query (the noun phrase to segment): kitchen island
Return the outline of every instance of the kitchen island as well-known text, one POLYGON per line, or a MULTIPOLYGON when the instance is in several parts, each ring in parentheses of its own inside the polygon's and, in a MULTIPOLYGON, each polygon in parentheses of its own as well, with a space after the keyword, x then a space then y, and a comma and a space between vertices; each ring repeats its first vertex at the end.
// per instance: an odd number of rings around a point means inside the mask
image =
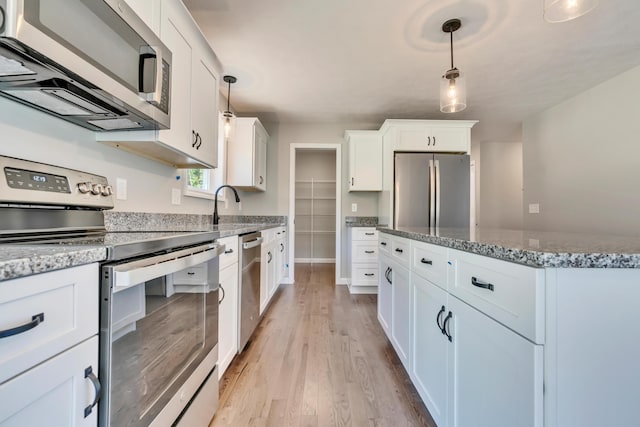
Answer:
POLYGON ((640 239, 622 236, 605 236, 565 233, 480 229, 476 230, 378 227, 380 256, 378 318, 423 400, 439 427, 450 426, 623 426, 636 424, 634 398, 640 378, 640 312, 637 308, 640 295, 640 239))

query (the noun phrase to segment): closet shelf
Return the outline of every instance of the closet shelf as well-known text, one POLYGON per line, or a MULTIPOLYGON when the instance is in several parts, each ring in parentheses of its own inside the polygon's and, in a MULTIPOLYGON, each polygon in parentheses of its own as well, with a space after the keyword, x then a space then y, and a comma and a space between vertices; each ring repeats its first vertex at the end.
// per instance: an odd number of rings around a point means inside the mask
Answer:
POLYGON ((335 231, 323 230, 296 230, 296 234, 335 234, 335 231))
POLYGON ((296 197, 296 200, 334 200, 336 199, 335 196, 331 197, 320 197, 315 196, 313 197, 296 197))
POLYGON ((336 181, 334 180, 296 180, 295 183, 318 183, 325 184, 334 183, 335 185, 336 181))

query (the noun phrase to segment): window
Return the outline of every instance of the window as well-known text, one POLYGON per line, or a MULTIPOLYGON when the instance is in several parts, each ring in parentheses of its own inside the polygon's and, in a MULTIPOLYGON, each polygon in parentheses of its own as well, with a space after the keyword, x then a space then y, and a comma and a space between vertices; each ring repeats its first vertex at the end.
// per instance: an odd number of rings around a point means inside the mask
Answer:
MULTIPOLYGON (((184 195, 187 196, 213 199, 215 190, 221 185, 225 184, 226 156, 226 142, 224 138, 223 121, 221 114, 219 114, 218 137, 218 168, 214 169, 185 169, 183 174, 184 184, 184 195)), ((224 190, 219 194, 218 199, 224 201, 224 190)))

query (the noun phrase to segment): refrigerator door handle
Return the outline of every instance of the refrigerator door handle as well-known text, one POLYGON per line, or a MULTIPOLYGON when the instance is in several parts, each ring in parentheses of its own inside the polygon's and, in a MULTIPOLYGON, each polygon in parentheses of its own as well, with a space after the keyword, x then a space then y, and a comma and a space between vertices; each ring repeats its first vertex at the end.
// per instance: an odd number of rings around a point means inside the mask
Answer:
POLYGON ((440 173, 439 160, 434 160, 435 168, 434 166, 435 174, 435 188, 436 186, 435 197, 436 202, 435 205, 435 224, 436 228, 439 228, 440 222, 440 173))
POLYGON ((435 226, 436 222, 435 199, 436 194, 435 193, 435 179, 434 160, 430 158, 429 163, 429 181, 430 189, 429 200, 429 226, 431 227, 435 226))

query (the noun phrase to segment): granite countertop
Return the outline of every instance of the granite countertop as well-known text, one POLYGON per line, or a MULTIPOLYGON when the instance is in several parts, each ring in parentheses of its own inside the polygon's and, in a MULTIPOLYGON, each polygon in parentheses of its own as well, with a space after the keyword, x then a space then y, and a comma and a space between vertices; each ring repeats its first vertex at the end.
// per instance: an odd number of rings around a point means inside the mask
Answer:
POLYGON ((97 262, 105 260, 107 251, 105 246, 90 246, 24 245, 0 245, 0 281, 66 268, 97 262))
POLYGON ((442 228, 436 231, 423 227, 406 227, 394 229, 378 227, 379 231, 429 243, 535 267, 564 268, 640 268, 640 238, 635 237, 581 233, 550 232, 476 228, 473 232, 468 229, 442 228))
POLYGON ((345 225, 347 228, 366 227, 375 227, 386 226, 377 222, 379 221, 378 217, 351 216, 345 216, 345 225))
POLYGON ((243 234, 280 226, 286 224, 268 223, 236 223, 204 226, 205 230, 194 231, 157 231, 133 232, 127 231, 107 233, 104 237, 90 238, 75 244, 50 245, 52 244, 15 245, 5 244, 0 246, 0 281, 12 279, 80 265, 103 261, 107 259, 108 248, 113 245, 124 244, 129 242, 153 238, 154 239, 168 238, 187 233, 200 232, 219 232, 221 237, 243 234))

